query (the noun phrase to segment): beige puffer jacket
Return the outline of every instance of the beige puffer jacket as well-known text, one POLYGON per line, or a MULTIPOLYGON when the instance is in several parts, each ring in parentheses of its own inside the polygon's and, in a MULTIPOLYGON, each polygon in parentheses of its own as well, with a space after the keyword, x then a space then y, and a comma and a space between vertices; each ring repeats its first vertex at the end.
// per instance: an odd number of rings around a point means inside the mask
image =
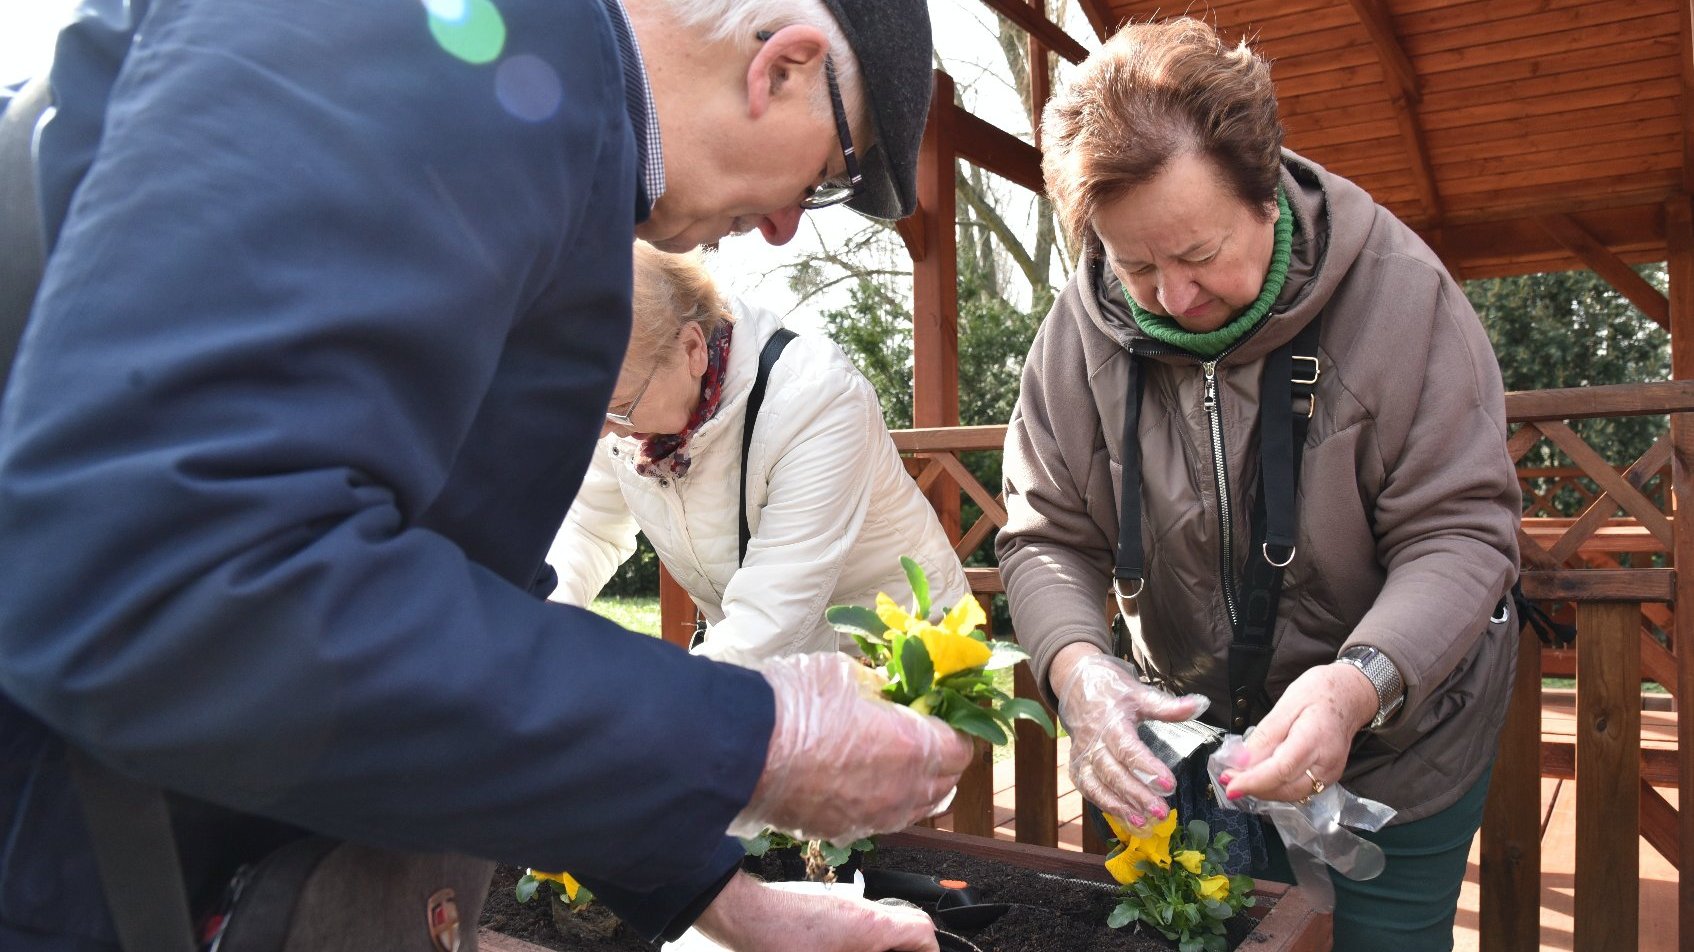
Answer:
MULTIPOLYGON (((1345 645, 1373 645, 1393 659, 1407 682, 1406 704, 1389 723, 1356 744, 1343 780, 1349 789, 1398 808, 1397 823, 1425 817, 1456 801, 1492 761, 1516 660, 1510 622, 1490 624, 1490 616, 1517 576, 1520 491, 1507 449, 1502 380, 1485 334, 1461 290, 1418 237, 1355 185, 1287 152, 1282 179, 1297 219, 1290 277, 1269 318, 1218 361, 1216 371, 1233 538, 1232 585, 1244 564, 1258 463, 1258 399, 1262 360, 1321 311, 1320 375, 1299 488, 1298 552, 1285 577, 1268 688, 1274 700, 1303 670, 1332 661, 1345 645)), ((1111 650, 1105 605, 1114 558, 1129 342, 1146 337, 1133 323, 1114 276, 1090 255, 1049 313, 1031 350, 1006 444, 1004 471, 1009 522, 997 541, 1017 637, 1031 652, 1041 684, 1058 649, 1080 640, 1111 650)), ((1146 358, 1141 433, 1146 579, 1135 640, 1136 661, 1175 691, 1200 691, 1225 711, 1230 627, 1223 594, 1219 494, 1199 360, 1146 358)))
POLYGON ((721 405, 691 438, 692 466, 683 478, 640 476, 634 468, 637 440, 605 436, 548 556, 560 579, 551 600, 587 606, 634 549, 638 530, 647 536, 662 563, 689 594, 710 626, 699 654, 748 667, 788 654, 855 648, 824 619, 828 606, 839 604, 873 605, 879 591, 908 604, 912 593, 899 559, 909 555, 926 571, 935 608, 950 607, 968 592, 968 580, 934 511, 907 473, 884 424, 876 391, 836 345, 821 335, 801 335, 790 342, 772 369, 749 452, 747 514, 752 536, 744 565, 739 558, 741 444, 747 403, 764 343, 782 326, 779 315, 740 299, 730 300, 736 317, 721 405))

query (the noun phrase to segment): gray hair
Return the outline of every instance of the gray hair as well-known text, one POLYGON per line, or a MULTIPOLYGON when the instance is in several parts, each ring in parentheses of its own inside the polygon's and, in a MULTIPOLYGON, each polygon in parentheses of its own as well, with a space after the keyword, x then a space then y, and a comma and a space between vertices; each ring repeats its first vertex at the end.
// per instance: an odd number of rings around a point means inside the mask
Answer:
MULTIPOLYGON (((828 40, 838 83, 849 118, 855 121, 855 136, 872 127, 865 105, 857 59, 838 23, 821 0, 663 0, 679 24, 700 31, 702 40, 711 43, 726 41, 750 51, 756 48, 759 31, 775 31, 787 26, 804 25, 819 29, 828 40)), ((829 109, 827 94, 820 83, 820 102, 827 115, 829 109)))

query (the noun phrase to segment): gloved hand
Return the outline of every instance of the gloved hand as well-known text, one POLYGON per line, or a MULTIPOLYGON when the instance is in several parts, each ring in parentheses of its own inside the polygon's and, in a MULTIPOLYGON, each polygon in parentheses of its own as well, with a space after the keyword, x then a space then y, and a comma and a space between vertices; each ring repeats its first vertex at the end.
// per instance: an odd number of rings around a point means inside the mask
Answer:
POLYGON ((729 828, 729 834, 749 838, 770 827, 798 838, 846 843, 873 833, 894 831, 937 812, 950 796, 972 753, 971 741, 941 721, 876 697, 872 672, 843 654, 829 652, 785 657, 768 662, 761 671, 775 694, 776 716, 765 767, 750 801, 729 828))
POLYGON ((1058 698, 1060 718, 1071 738, 1069 765, 1071 778, 1082 795, 1104 810, 1136 826, 1144 826, 1148 817, 1161 820, 1169 812, 1162 798, 1174 789, 1174 776, 1139 739, 1136 726, 1143 720, 1182 721, 1197 717, 1210 703, 1198 694, 1178 698, 1139 681, 1130 665, 1089 645, 1079 644, 1063 648, 1051 667, 1051 683, 1058 698))
POLYGON ((791 952, 799 944, 811 952, 937 952, 934 922, 917 907, 879 904, 853 896, 818 895, 781 891, 738 872, 696 921, 694 928, 721 946, 739 952, 791 952))

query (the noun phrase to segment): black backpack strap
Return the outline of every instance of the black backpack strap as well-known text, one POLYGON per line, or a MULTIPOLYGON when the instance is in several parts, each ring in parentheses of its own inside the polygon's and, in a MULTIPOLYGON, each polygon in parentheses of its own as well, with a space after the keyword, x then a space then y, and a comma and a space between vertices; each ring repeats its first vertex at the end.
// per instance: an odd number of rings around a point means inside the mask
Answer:
POLYGON ((1558 622, 1548 613, 1523 594, 1521 579, 1515 583, 1507 596, 1514 605, 1521 623, 1530 625, 1543 645, 1554 648, 1567 648, 1574 644, 1577 634, 1576 626, 1558 622))
MULTIPOLYGON (((1129 361, 1121 449, 1121 479, 1118 535, 1112 585, 1119 620, 1128 618, 1128 603, 1139 596, 1145 584, 1145 554, 1142 536, 1142 469, 1138 435, 1140 411, 1144 392, 1144 378, 1139 357, 1131 350, 1128 356, 1129 361)), ((1120 654, 1127 656, 1126 645, 1119 644, 1120 654)))
POLYGON ((739 491, 739 532, 738 565, 745 561, 751 538, 751 532, 747 514, 747 463, 758 414, 764 398, 771 370, 788 343, 799 335, 786 328, 779 328, 767 341, 761 351, 756 378, 749 396, 744 420, 739 491))
POLYGON ((194 952, 195 944, 182 868, 164 795, 158 787, 125 777, 74 747, 68 747, 69 764, 95 851, 100 882, 123 949, 133 952, 194 952))
POLYGON ((1229 652, 1230 703, 1230 729, 1240 732, 1266 714, 1271 706, 1266 684, 1274 649, 1274 631, 1285 572, 1296 556, 1297 494, 1304 445, 1315 403, 1315 389, 1320 370, 1317 357, 1321 314, 1306 325, 1292 341, 1268 355, 1262 368, 1260 410, 1260 484, 1251 516, 1251 545, 1238 586, 1240 617, 1229 652), (1290 396, 1286 402, 1274 396, 1286 389, 1290 396))

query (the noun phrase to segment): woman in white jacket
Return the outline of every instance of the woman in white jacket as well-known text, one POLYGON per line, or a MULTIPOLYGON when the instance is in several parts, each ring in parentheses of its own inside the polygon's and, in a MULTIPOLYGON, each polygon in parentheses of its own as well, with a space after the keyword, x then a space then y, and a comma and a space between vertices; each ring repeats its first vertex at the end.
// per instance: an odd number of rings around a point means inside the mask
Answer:
POLYGON ((906 605, 912 596, 898 559, 909 555, 925 570, 937 609, 953 605, 969 590, 964 573, 932 509, 906 472, 884 424, 875 390, 830 340, 803 334, 789 343, 771 370, 747 457, 746 508, 751 537, 744 562, 738 558, 743 425, 763 346, 782 327, 778 315, 739 300, 727 303, 696 256, 667 254, 636 242, 634 328, 595 460, 548 556, 560 579, 552 600, 587 605, 634 550, 637 532, 645 533, 664 566, 689 593, 709 626, 697 653, 754 668, 770 657, 851 646, 824 620, 832 604, 872 605, 879 591, 906 605))

